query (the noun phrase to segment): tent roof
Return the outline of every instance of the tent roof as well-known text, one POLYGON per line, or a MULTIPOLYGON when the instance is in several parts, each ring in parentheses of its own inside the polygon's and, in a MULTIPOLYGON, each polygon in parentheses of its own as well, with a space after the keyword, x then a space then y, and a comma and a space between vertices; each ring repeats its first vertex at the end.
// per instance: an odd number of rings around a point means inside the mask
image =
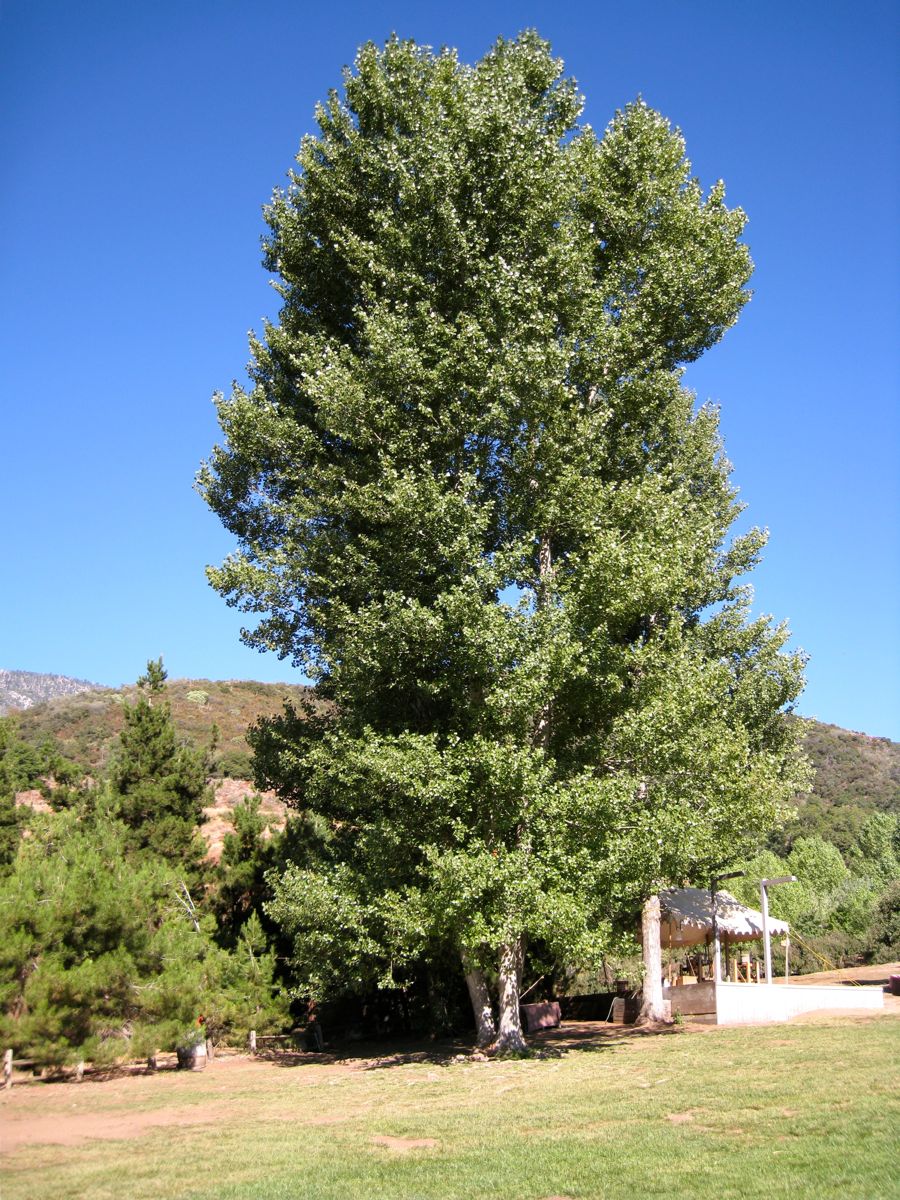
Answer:
MULTIPOLYGON (((704 943, 712 932, 712 915, 711 896, 709 890, 696 888, 670 888, 660 891, 661 917, 661 942, 663 946, 682 946, 704 943)), ((716 893, 716 916, 720 940, 724 942, 750 941, 763 936, 762 914, 741 904, 727 891, 721 890, 716 893)), ((787 922, 770 917, 768 922, 771 935, 785 936, 789 931, 787 922)))

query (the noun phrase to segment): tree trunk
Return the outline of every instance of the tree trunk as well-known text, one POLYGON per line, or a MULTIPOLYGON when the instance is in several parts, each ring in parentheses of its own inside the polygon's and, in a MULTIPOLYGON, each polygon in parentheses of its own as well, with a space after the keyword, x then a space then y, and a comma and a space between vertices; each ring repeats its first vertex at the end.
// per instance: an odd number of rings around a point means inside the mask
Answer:
POLYGON ((495 1045, 498 1050, 520 1052, 526 1049, 520 1021, 519 1000, 524 951, 523 937, 521 935, 515 940, 500 947, 499 962, 499 1007, 500 1011, 499 1030, 495 1045))
POLYGON ((660 933, 660 903, 658 895, 653 895, 646 900, 642 913, 642 953, 644 966, 643 1001, 638 1019, 640 1023, 669 1021, 670 1017, 663 999, 661 942, 660 933))
POLYGON ((466 982, 475 1020, 478 1046, 484 1047, 493 1043, 496 1037, 496 1027, 489 990, 481 969, 474 965, 466 953, 462 951, 461 955, 466 982))

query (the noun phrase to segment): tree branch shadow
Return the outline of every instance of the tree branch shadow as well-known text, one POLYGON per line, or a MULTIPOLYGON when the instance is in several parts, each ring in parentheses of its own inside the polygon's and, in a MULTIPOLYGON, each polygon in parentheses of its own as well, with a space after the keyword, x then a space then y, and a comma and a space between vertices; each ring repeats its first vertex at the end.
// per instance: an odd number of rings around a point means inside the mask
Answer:
MULTIPOLYGON (((507 1058, 478 1049, 471 1039, 454 1038, 435 1041, 404 1040, 394 1048, 387 1050, 384 1041, 357 1042, 346 1044, 333 1044, 318 1052, 292 1049, 257 1052, 256 1058, 286 1069, 320 1065, 356 1065, 359 1070, 372 1071, 414 1065, 446 1067, 456 1064, 489 1064, 509 1062, 507 1058)), ((637 1038, 680 1036, 685 1030, 668 1025, 625 1026, 586 1021, 582 1022, 564 1022, 561 1026, 532 1033, 526 1038, 529 1052, 525 1057, 562 1059, 573 1053, 601 1053, 637 1038)))

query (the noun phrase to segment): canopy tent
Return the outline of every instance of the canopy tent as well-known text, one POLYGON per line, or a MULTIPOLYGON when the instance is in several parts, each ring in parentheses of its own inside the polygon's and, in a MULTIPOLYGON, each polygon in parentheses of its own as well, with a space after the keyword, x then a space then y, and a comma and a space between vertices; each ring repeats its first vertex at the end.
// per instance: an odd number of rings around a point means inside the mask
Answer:
MULTIPOLYGON (((691 946, 705 943, 711 940, 713 931, 713 914, 710 891, 697 888, 669 888, 660 891, 661 925, 661 943, 663 947, 691 946)), ((719 939, 723 944, 754 940, 763 936, 763 918, 761 912, 744 906, 725 890, 716 892, 716 923, 719 939)), ((770 935, 786 936, 789 932, 788 923, 769 916, 768 923, 770 935)))

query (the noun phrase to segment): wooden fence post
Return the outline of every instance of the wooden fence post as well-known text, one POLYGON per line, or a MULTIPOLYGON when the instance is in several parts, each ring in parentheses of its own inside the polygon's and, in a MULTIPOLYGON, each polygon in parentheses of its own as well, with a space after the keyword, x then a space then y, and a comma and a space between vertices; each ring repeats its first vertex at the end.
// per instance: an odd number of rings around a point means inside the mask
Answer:
POLYGON ((249 1048, 251 1053, 256 1053, 257 1046, 256 1041, 256 1032, 254 1028, 249 1034, 249 1048))
POLYGON ((13 1051, 10 1047, 4 1052, 3 1061, 3 1083, 4 1089, 9 1089, 12 1085, 13 1051))

